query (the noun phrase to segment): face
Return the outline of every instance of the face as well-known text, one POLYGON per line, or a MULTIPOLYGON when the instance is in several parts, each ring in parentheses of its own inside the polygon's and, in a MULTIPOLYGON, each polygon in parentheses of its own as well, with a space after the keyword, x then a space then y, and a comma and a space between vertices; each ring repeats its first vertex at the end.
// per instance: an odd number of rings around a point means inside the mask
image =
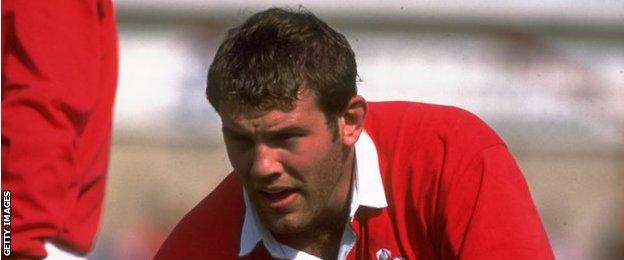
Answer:
POLYGON ((220 107, 225 142, 229 158, 235 171, 243 182, 246 190, 259 216, 267 228, 275 234, 293 234, 307 231, 339 218, 342 211, 347 202, 352 172, 350 163, 346 163, 349 156, 340 136, 336 139, 326 123, 326 117, 317 106, 314 98, 308 94, 302 94, 294 109, 290 111, 273 110, 266 112, 237 112, 231 104, 225 104, 220 107))

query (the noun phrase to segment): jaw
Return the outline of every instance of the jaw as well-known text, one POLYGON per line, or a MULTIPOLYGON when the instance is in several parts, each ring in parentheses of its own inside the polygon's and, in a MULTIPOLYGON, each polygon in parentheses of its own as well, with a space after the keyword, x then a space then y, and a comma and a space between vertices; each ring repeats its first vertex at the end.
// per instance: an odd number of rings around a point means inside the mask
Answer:
POLYGON ((287 216, 279 221, 274 223, 276 224, 271 231, 274 238, 281 243, 301 251, 326 259, 331 259, 336 257, 340 243, 346 219, 325 217, 321 212, 322 219, 316 219, 306 224, 301 222, 289 223, 291 216, 287 216))
POLYGON ((304 233, 312 227, 313 217, 300 210, 296 210, 298 211, 279 213, 281 212, 259 212, 260 218, 263 223, 272 234, 281 236, 285 235, 298 234, 304 233))

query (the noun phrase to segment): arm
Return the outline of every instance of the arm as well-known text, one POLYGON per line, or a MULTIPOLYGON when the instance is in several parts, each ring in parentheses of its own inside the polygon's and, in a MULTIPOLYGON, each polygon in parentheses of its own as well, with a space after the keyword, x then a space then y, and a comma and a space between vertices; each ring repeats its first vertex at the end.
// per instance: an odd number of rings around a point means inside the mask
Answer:
POLYGON ((478 153, 462 171, 447 183, 446 192, 442 197, 443 204, 439 205, 442 227, 445 239, 442 246, 442 258, 447 259, 554 259, 553 255, 547 236, 532 200, 525 180, 513 157, 504 145, 500 144, 485 149, 478 153))
MULTIPOLYGON (((12 190, 12 254, 19 256, 42 257, 46 255, 43 245, 44 240, 50 240, 62 233, 68 217, 75 209, 78 198, 86 189, 80 185, 83 180, 81 162, 90 156, 79 152, 80 139, 86 128, 95 123, 92 116, 103 101, 99 96, 106 96, 101 89, 102 53, 100 48, 101 32, 99 26, 100 6, 94 1, 28 1, 12 0, 2 2, 2 188, 12 190)), ((110 123, 102 119, 101 132, 110 129, 110 123)))

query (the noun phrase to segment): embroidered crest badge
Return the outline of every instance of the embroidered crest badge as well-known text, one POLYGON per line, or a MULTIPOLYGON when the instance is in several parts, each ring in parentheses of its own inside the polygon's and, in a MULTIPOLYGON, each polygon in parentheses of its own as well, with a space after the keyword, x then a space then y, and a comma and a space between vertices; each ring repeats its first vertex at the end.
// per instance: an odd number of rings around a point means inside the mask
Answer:
POLYGON ((392 255, 391 254, 390 250, 389 250, 385 248, 381 248, 376 252, 376 256, 378 260, 390 260, 392 255))

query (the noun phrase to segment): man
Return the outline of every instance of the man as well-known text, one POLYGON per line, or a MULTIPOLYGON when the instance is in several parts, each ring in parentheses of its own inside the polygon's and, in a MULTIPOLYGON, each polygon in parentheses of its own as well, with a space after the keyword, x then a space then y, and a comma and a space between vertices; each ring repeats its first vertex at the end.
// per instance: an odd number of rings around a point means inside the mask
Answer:
POLYGON ((118 51, 117 33, 113 3, 109 0, 69 1, 52 1, 2 0, 2 185, 3 195, 10 191, 10 210, 3 211, 3 219, 9 219, 10 243, 4 245, 3 256, 9 256, 14 259, 82 259, 92 248, 99 225, 105 188, 110 146, 113 105, 117 81, 118 51))
POLYGON ((278 9, 270 9, 251 16, 244 24, 231 30, 218 51, 208 74, 207 97, 221 117, 225 144, 234 172, 180 222, 158 252, 156 259, 238 258, 324 259, 553 259, 552 251, 520 170, 501 139, 477 117, 457 108, 406 102, 367 103, 356 91, 355 83, 357 74, 354 55, 346 39, 312 14, 304 11, 294 12, 278 9))

